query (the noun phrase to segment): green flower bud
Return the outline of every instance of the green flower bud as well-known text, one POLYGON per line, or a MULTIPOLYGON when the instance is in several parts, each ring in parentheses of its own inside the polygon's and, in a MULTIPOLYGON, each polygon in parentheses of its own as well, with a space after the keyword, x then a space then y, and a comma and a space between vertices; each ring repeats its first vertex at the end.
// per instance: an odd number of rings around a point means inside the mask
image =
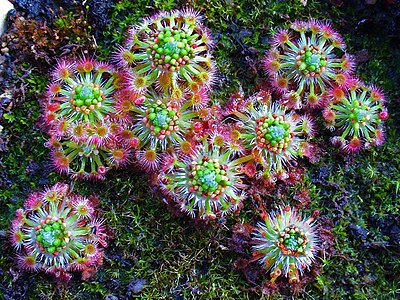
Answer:
POLYGON ((299 70, 302 71, 306 69, 307 68, 307 64, 303 62, 299 65, 299 70))

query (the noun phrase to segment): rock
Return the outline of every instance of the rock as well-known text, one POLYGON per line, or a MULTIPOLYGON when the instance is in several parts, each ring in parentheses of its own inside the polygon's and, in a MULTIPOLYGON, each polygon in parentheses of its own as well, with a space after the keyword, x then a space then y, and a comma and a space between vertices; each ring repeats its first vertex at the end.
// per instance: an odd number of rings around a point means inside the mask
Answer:
POLYGON ((355 62, 356 64, 368 61, 370 57, 369 53, 367 49, 363 49, 361 50, 356 52, 355 57, 355 62))
POLYGON ((390 233, 390 239, 391 243, 395 245, 395 246, 399 246, 400 244, 400 227, 397 225, 393 225, 390 229, 389 235, 390 233))
POLYGON ((128 294, 137 294, 141 292, 144 287, 146 283, 146 280, 137 278, 135 276, 130 282, 128 286, 128 294))
POLYGON ((239 34, 239 38, 243 39, 244 38, 252 35, 253 33, 253 32, 247 29, 244 29, 240 30, 239 34))
POLYGON ((261 42, 264 46, 268 46, 270 43, 269 36, 265 35, 267 36, 262 36, 261 38, 261 42))
POLYGON ((369 233, 370 232, 366 229, 356 224, 351 223, 349 226, 351 236, 358 242, 365 243, 368 237, 369 233))
POLYGON ((41 21, 45 21, 53 22, 60 7, 71 9, 79 5, 81 1, 69 0, 14 0, 14 5, 16 10, 20 12, 21 11, 25 13, 30 17, 37 20, 41 21))
POLYGON ((0 95, 0 117, 2 111, 8 112, 11 110, 12 106, 12 93, 10 90, 6 90, 3 94, 0 95))
MULTIPOLYGON (((91 8, 87 11, 91 19, 94 20, 93 24, 98 30, 94 33, 97 34, 103 30, 107 25, 111 24, 111 20, 108 16, 110 12, 112 7, 114 6, 116 1, 112 0, 110 1, 106 1, 88 0, 85 4, 91 8)), ((100 38, 97 35, 96 38, 100 38)))
POLYGON ((1 6, 0 13, 0 37, 3 33, 5 28, 5 23, 7 16, 8 12, 14 8, 14 7, 9 1, 5 0, 0 0, 0 8, 1 6))

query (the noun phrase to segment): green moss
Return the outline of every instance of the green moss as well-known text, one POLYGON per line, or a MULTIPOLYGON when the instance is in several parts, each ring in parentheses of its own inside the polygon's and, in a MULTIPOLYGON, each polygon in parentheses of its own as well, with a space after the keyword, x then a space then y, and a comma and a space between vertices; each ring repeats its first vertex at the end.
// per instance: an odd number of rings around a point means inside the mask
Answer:
POLYGON ((23 103, 22 107, 12 110, 4 115, 3 134, 5 136, 11 137, 11 141, 6 152, 1 154, 1 165, 4 170, 0 176, 3 184, 0 187, 0 206, 8 209, 1 211, 5 213, 0 222, 2 228, 7 228, 10 221, 19 205, 23 202, 26 192, 33 188, 37 187, 39 176, 35 174, 32 168, 36 168, 37 164, 43 163, 47 154, 43 144, 45 140, 39 130, 37 124, 39 113, 39 103, 35 98, 31 98, 42 92, 46 84, 46 80, 43 76, 31 73, 25 80, 28 84, 27 93, 29 100, 23 103), (39 162, 38 158, 42 159, 39 162))

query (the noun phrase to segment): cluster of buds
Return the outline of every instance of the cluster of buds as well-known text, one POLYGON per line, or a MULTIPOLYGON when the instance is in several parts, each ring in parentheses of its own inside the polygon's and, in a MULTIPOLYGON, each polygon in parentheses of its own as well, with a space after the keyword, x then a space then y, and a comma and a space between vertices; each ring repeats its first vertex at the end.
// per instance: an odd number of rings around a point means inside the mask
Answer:
POLYGON ((148 42, 152 43, 146 50, 149 60, 153 61, 152 68, 158 68, 163 70, 172 72, 181 68, 181 66, 189 62, 189 60, 194 58, 194 51, 197 47, 197 44, 191 42, 193 35, 189 32, 190 28, 188 27, 177 28, 163 27, 165 29, 150 33, 149 36, 148 42))
POLYGON ((303 271, 310 268, 315 259, 315 255, 318 250, 317 243, 318 239, 315 227, 313 223, 314 217, 304 219, 298 214, 297 210, 288 206, 281 206, 279 211, 274 211, 264 217, 265 223, 259 223, 254 232, 253 242, 253 260, 259 260, 267 270, 270 270, 271 282, 273 282, 280 276, 288 277, 290 283, 298 282, 303 271))
POLYGON ((257 124, 256 129, 256 139, 258 147, 268 149, 268 151, 275 153, 280 153, 286 150, 294 137, 294 133, 290 131, 290 125, 285 119, 285 115, 280 115, 280 116, 273 114, 274 115, 266 116, 262 117, 256 120, 257 124))
POLYGON ((66 249, 66 246, 69 242, 72 235, 70 231, 66 233, 66 224, 64 218, 60 218, 53 216, 48 215, 46 218, 41 220, 39 225, 35 227, 35 230, 37 245, 41 253, 47 252, 56 256, 62 251, 66 249))
POLYGON ((170 136, 172 132, 179 130, 179 122, 178 120, 180 116, 177 111, 177 107, 173 102, 169 102, 165 104, 160 100, 157 100, 154 104, 150 104, 146 109, 146 117, 143 118, 143 122, 147 128, 151 130, 151 134, 157 137, 161 140, 165 139, 166 136, 170 136))
POLYGON ((207 29, 201 24, 201 18, 198 13, 190 10, 178 11, 164 12, 147 19, 141 24, 131 28, 129 32, 129 36, 124 46, 120 48, 115 58, 118 64, 124 69, 128 69, 130 74, 129 85, 131 89, 142 93, 149 88, 162 91, 166 96, 170 96, 176 100, 180 100, 184 93, 196 93, 203 87, 209 88, 212 83, 214 75, 214 65, 211 54, 212 45, 211 36, 207 29))
POLYGON ((220 165, 219 160, 215 158, 211 160, 209 157, 205 156, 202 158, 202 162, 193 161, 191 165, 187 167, 190 168, 189 173, 189 192, 196 192, 203 197, 210 197, 215 200, 222 194, 227 187, 232 185, 229 179, 226 175, 226 169, 229 167, 226 165, 220 165))
POLYGON ((73 98, 70 99, 71 108, 79 112, 80 111, 88 115, 92 111, 95 109, 99 109, 102 105, 102 102, 106 99, 104 93, 101 89, 100 85, 98 84, 89 83, 89 84, 84 83, 75 87, 72 93, 73 98))
POLYGON ((359 151, 363 148, 368 148, 374 145, 381 145, 384 141, 384 131, 382 121, 386 120, 389 116, 384 106, 385 100, 382 92, 379 88, 366 86, 362 84, 359 80, 353 79, 350 85, 331 89, 329 94, 331 101, 322 113, 328 126, 333 130, 337 127, 340 135, 334 137, 333 142, 339 144, 341 148, 350 153, 359 151))
POLYGON ((300 229, 294 225, 289 225, 291 226, 286 227, 284 231, 279 234, 281 236, 277 242, 277 246, 281 249, 281 251, 284 255, 295 256, 300 256, 305 254, 305 250, 309 241, 303 230, 300 227, 300 229))
POLYGON ((31 194, 27 199, 24 205, 25 209, 18 209, 15 218, 12 223, 10 233, 12 243, 17 251, 18 266, 22 269, 32 271, 44 271, 66 279, 70 278, 69 271, 83 271, 85 277, 94 273, 102 263, 103 253, 102 247, 107 247, 105 228, 102 220, 98 218, 94 202, 79 195, 73 194, 68 185, 58 183, 44 191, 31 194))
POLYGON ((302 73, 303 76, 318 77, 325 71, 327 63, 327 57, 324 52, 318 49, 318 46, 312 45, 309 47, 302 50, 297 54, 299 54, 296 58, 297 61, 296 64, 298 66, 298 70, 302 73))
POLYGON ((291 24, 290 30, 280 30, 274 35, 271 49, 267 54, 265 61, 266 68, 277 91, 282 94, 282 104, 290 108, 298 109, 302 107, 303 103, 310 107, 323 107, 325 103, 326 90, 333 85, 343 84, 347 77, 353 70, 353 64, 351 59, 345 51, 346 47, 341 36, 336 32, 332 28, 329 24, 314 20, 306 22, 302 21, 297 21, 291 24))

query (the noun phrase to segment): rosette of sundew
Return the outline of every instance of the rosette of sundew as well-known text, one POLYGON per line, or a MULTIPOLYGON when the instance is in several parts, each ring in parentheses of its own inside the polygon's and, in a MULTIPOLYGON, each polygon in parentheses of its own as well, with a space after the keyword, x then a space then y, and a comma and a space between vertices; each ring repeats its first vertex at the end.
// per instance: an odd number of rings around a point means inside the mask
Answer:
POLYGON ((107 115, 114 112, 114 91, 121 87, 121 76, 110 65, 87 58, 83 58, 81 61, 72 63, 65 61, 60 61, 55 69, 52 73, 52 82, 50 83, 46 92, 47 103, 45 107, 46 120, 50 122, 56 119, 64 118, 70 121, 78 121, 91 122, 100 121, 107 115))
POLYGON ((211 35, 202 23, 199 13, 189 10, 181 11, 177 10, 170 12, 162 12, 144 20, 142 24, 131 27, 128 38, 124 46, 119 48, 115 55, 115 59, 121 68, 129 72, 128 84, 131 89, 140 93, 151 87, 162 92, 166 96, 170 96, 174 99, 181 99, 184 93, 197 93, 202 87, 210 88, 214 78, 214 64, 211 54, 212 44, 211 35))
POLYGON ((260 103, 254 98, 249 104, 245 112, 236 111, 232 113, 238 118, 241 124, 241 129, 240 140, 243 144, 244 148, 248 150, 247 154, 236 160, 239 163, 245 163, 250 161, 254 161, 261 166, 264 177, 270 178, 276 175, 284 175, 296 159, 302 155, 302 147, 306 141, 307 135, 311 134, 312 127, 307 124, 312 121, 305 122, 293 112, 288 112, 284 107, 277 103, 260 103))
POLYGON ((102 220, 98 218, 98 213, 93 202, 86 198, 72 193, 68 185, 59 183, 43 191, 30 194, 24 204, 24 209, 18 209, 10 230, 11 241, 17 252, 17 259, 18 265, 21 269, 31 271, 42 271, 69 279, 71 271, 94 271, 102 264, 103 252, 102 248, 107 246, 105 228, 102 220))
POLYGON ((288 277, 291 284, 300 281, 300 276, 305 270, 309 270, 315 260, 315 256, 318 250, 317 242, 319 242, 314 223, 314 218, 304 218, 299 214, 297 210, 288 206, 281 206, 278 211, 274 211, 265 216, 263 223, 259 223, 255 230, 251 243, 254 244, 253 249, 253 257, 258 260, 267 270, 270 270, 271 282, 275 281, 277 277, 281 276, 288 277))
POLYGON ((351 58, 346 52, 346 47, 342 37, 336 32, 332 28, 330 24, 316 20, 306 21, 297 21, 291 24, 290 29, 280 29, 274 36, 272 42, 272 48, 267 52, 265 60, 265 66, 275 89, 282 94, 281 101, 283 105, 293 109, 300 109, 304 104, 309 107, 323 108, 326 103, 326 93, 328 88, 335 85, 342 85, 353 71, 353 63, 351 58))
POLYGON ((244 188, 241 177, 241 170, 239 165, 234 163, 232 152, 228 149, 222 147, 210 145, 205 141, 204 144, 200 145, 189 155, 182 155, 172 161, 172 165, 168 167, 163 175, 165 184, 163 189, 173 200, 179 204, 182 211, 186 212, 192 217, 199 217, 203 219, 212 218, 225 215, 234 211, 245 197, 244 188))
POLYGON ((171 97, 167 97, 158 95, 154 92, 150 92, 141 98, 144 100, 131 108, 133 118, 134 126, 133 130, 139 140, 139 148, 151 148, 156 151, 165 151, 167 148, 180 147, 185 140, 185 136, 192 128, 192 124, 199 116, 198 112, 194 110, 190 101, 182 102, 174 101, 171 97))
POLYGON ((370 148, 371 146, 383 144, 385 133, 383 123, 389 116, 385 104, 386 100, 381 89, 374 86, 367 86, 363 84, 357 79, 353 79, 351 85, 330 89, 329 96, 331 100, 326 109, 324 109, 323 114, 328 127, 337 134, 332 140, 336 144, 338 144, 345 151, 349 153, 357 152, 365 148, 370 148))

